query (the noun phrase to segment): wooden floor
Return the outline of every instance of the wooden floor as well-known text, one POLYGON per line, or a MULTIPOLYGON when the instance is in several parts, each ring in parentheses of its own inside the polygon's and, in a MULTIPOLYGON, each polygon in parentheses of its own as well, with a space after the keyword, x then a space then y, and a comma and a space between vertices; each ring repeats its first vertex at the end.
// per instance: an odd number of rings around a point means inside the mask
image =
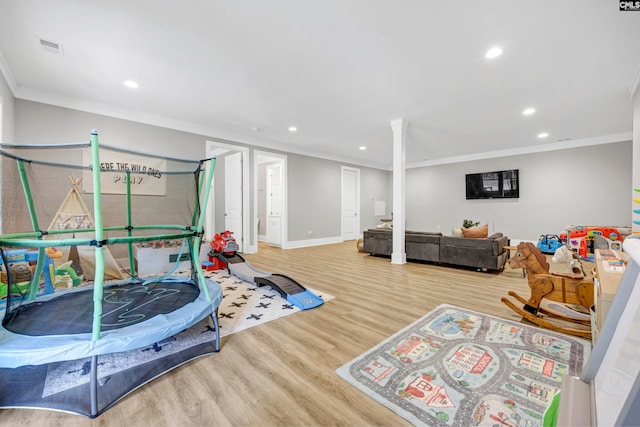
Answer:
POLYGON ((125 398, 111 409, 94 420, 82 416, 42 410, 14 409, 0 410, 0 426, 10 426, 230 426, 409 426, 406 421, 342 380, 333 372, 339 367, 419 318, 440 304, 446 303, 517 321, 521 318, 499 301, 510 289, 528 297, 528 287, 521 271, 507 269, 499 274, 416 263, 392 265, 388 259, 357 252, 355 241, 342 243, 302 249, 282 250, 261 245, 257 254, 245 257, 257 269, 289 275, 301 283, 334 295, 335 299, 315 309, 302 312, 222 338, 222 352, 192 361, 153 381, 125 398))

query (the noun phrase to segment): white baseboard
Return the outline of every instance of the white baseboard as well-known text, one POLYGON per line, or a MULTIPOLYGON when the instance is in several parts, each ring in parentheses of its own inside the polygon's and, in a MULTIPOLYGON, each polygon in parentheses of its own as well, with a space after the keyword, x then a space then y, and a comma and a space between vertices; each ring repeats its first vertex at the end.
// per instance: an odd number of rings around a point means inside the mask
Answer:
POLYGON ((258 241, 265 242, 267 241, 267 235, 258 235, 258 241))
POLYGON ((285 242, 282 246, 282 249, 291 249, 307 247, 317 246, 329 244, 342 243, 343 241, 342 237, 337 236, 337 237, 324 238, 316 239, 311 239, 285 242))

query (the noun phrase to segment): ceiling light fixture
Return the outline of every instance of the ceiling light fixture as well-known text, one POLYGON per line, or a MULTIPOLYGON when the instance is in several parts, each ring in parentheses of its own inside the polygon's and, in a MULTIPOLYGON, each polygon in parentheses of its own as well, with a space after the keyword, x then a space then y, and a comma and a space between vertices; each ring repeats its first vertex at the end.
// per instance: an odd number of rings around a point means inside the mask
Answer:
POLYGON ((485 58, 489 59, 493 59, 499 56, 503 53, 503 50, 499 47, 492 47, 486 52, 485 57, 485 58))
POLYGON ((534 114, 536 110, 533 108, 527 108, 521 113, 524 115, 530 115, 534 114))
POLYGON ((295 132, 297 131, 297 127, 293 126, 291 126, 287 129, 291 132, 295 132))
POLYGON ((549 135, 550 134, 546 132, 542 132, 537 135, 538 138, 543 139, 548 137, 549 135))
POLYGON ((130 88, 134 88, 132 89, 138 88, 138 83, 132 80, 127 80, 123 82, 124 85, 130 88))
POLYGON ((367 149, 367 147, 365 146, 361 146, 360 145, 359 150, 363 151, 367 149))

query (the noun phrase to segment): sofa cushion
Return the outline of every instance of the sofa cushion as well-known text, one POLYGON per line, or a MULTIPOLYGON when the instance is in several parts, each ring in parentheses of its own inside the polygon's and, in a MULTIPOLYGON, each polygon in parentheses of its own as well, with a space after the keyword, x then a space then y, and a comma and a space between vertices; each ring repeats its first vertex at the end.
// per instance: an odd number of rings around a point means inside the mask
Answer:
POLYGON ((485 225, 477 227, 465 228, 462 229, 462 233, 465 238, 484 238, 488 237, 488 224, 485 224, 485 225))

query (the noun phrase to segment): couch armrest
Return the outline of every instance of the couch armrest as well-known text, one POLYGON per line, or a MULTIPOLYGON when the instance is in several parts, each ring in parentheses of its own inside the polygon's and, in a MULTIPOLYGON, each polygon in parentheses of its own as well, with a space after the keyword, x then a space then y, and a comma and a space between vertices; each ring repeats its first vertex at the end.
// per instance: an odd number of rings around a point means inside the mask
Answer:
POLYGON ((504 247, 509 245, 509 237, 505 236, 500 233, 495 233, 501 235, 497 238, 491 237, 494 241, 493 243, 494 249, 494 255, 497 255, 496 256, 501 254, 505 251, 504 247))

